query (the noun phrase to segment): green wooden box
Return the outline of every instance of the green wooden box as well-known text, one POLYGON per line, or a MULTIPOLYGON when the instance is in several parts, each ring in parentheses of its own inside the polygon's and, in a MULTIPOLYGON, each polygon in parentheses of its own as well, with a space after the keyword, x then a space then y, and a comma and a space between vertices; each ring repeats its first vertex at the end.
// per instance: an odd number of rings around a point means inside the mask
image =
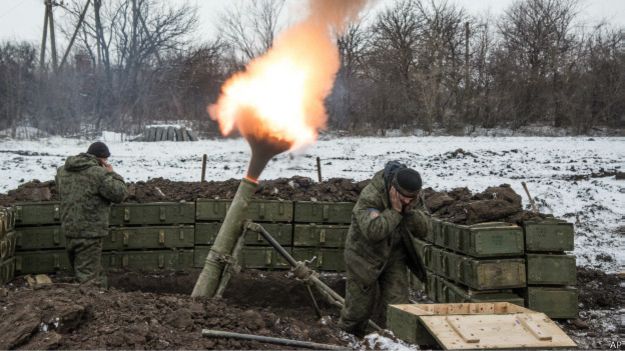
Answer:
POLYGON ((532 310, 544 313, 551 318, 564 319, 570 319, 577 318, 578 314, 578 290, 573 287, 539 287, 529 286, 525 289, 526 307, 532 310))
POLYGON ((574 255, 554 254, 529 254, 526 255, 527 263, 527 283, 530 285, 576 285, 577 281, 576 274, 576 259, 574 255))
POLYGON ((574 225, 565 221, 554 219, 548 219, 541 221, 527 221, 523 223, 525 238, 525 247, 526 251, 537 252, 551 252, 574 251, 574 225))
POLYGON ((429 345, 433 346, 438 345, 436 341, 427 330, 416 315, 406 312, 394 305, 389 305, 387 311, 386 320, 388 328, 393 332, 394 336, 409 343, 419 345, 429 345))
POLYGON ((349 227, 344 225, 295 224, 293 232, 293 246, 302 246, 325 247, 343 248, 345 243, 349 227))
POLYGON ((0 239, 8 232, 13 230, 15 225, 15 215, 14 208, 10 207, 0 207, 0 239))
POLYGON ((104 267, 108 269, 125 269, 146 271, 159 270, 184 270, 192 267, 194 258, 194 249, 180 249, 178 250, 161 250, 139 251, 108 252, 103 255, 102 262, 104 267))
MULTIPOLYGON (((261 222, 292 222, 293 218, 293 201, 265 200, 251 200, 247 209, 247 218, 254 221, 261 222)), ((196 202, 196 220, 201 221, 223 221, 229 208, 231 200, 215 199, 198 199, 196 202)))
POLYGON ((523 297, 516 294, 510 290, 485 290, 487 291, 474 290, 455 284, 441 277, 434 275, 433 278, 437 283, 437 289, 441 290, 437 297, 439 297, 438 302, 445 303, 483 302, 509 302, 521 306, 525 305, 523 297))
MULTIPOLYGON (((213 244, 221 225, 221 222, 197 222, 195 226, 195 243, 198 245, 209 245, 213 244)), ((292 242, 292 225, 287 223, 262 223, 263 228, 269 232, 273 238, 277 240, 282 246, 291 246, 292 242)), ((245 245, 254 246, 268 246, 269 244, 262 236, 259 232, 249 230, 246 232, 245 245)))
POLYGON ((7 260, 3 261, 0 261, 0 286, 1 286, 9 282, 14 278, 15 268, 15 259, 16 258, 12 257, 7 260))
MULTIPOLYGON (((243 252, 242 263, 244 268, 261 269, 289 269, 290 267, 286 260, 281 256, 280 256, 276 250, 271 247, 244 247, 243 252)), ((290 247, 285 249, 290 250, 290 247)))
POLYGON ((124 203, 116 205, 112 205, 110 215, 110 225, 115 226, 144 225, 184 224, 194 224, 195 220, 195 203, 191 202, 164 202, 160 203, 147 203, 143 204, 133 203, 124 203))
POLYGON ((311 248, 293 247, 293 258, 297 261, 309 261, 315 258, 310 267, 315 270, 322 271, 344 271, 345 267, 343 251, 342 249, 325 248, 311 248))
POLYGON ((15 270, 16 274, 38 274, 53 273, 61 271, 70 271, 70 266, 67 254, 65 250, 48 250, 46 251, 29 251, 17 252, 15 258, 15 270))
POLYGON ((60 224, 61 217, 60 210, 60 206, 59 202, 26 202, 24 203, 19 203, 14 206, 15 212, 15 226, 19 227, 22 226, 45 225, 60 224))
POLYGON ((8 259, 14 256, 16 249, 16 234, 13 230, 5 234, 4 238, 0 239, 0 262, 8 259))
POLYGON ((432 246, 431 251, 431 262, 435 263, 429 267, 435 273, 447 278, 452 281, 462 284, 474 289, 481 290, 524 287, 526 284, 526 275, 525 260, 521 258, 489 259, 479 259, 454 253, 432 246))
MULTIPOLYGON (((239 263, 242 267, 252 269, 286 269, 290 268, 288 264, 272 247, 260 246, 256 246, 254 247, 245 247, 243 248, 239 263)), ((209 252, 210 246, 195 246, 194 253, 194 267, 202 268, 209 252)), ((285 249, 290 252, 291 248, 287 247, 285 249)))
POLYGON ((294 203, 294 222, 301 223, 317 223, 340 224, 350 224, 352 212, 355 203, 347 202, 301 202, 299 201, 294 203))
POLYGON ((434 218, 431 219, 432 227, 430 240, 437 245, 459 253, 479 258, 486 257, 517 256, 522 256, 524 252, 523 230, 519 226, 512 224, 500 222, 483 223, 469 226, 450 223, 434 218))
POLYGON ((20 227, 16 228, 16 237, 17 235, 16 245, 18 251, 29 251, 45 249, 61 249, 66 247, 66 239, 60 225, 55 225, 53 226, 25 227, 20 227))
POLYGON ((138 227, 110 227, 108 236, 104 237, 103 250, 130 250, 134 249, 193 248, 195 231, 193 225, 179 225, 177 226, 160 226, 138 227))

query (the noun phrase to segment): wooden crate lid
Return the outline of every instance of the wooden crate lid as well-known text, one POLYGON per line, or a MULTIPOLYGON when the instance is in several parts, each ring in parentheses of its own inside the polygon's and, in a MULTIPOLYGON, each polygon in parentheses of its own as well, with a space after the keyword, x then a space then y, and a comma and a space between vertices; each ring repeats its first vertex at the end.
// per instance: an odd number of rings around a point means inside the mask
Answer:
POLYGON ((391 306, 416 316, 435 339, 445 349, 512 349, 535 348, 543 349, 552 348, 569 348, 577 346, 554 322, 545 315, 516 305, 504 302, 489 303, 430 304, 396 305, 391 306))

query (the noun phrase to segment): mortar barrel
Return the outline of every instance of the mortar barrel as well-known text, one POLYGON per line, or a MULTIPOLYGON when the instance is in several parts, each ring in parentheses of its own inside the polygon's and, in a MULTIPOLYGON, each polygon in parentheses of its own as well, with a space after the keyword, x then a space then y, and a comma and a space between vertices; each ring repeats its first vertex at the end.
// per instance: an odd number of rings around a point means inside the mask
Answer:
POLYGON ((206 258, 204 267, 197 281, 192 293, 192 297, 214 297, 220 282, 224 267, 228 260, 232 260, 232 254, 235 246, 239 238, 243 232, 243 225, 246 218, 248 205, 252 196, 256 191, 258 184, 248 179, 243 179, 240 184, 215 240, 206 258))

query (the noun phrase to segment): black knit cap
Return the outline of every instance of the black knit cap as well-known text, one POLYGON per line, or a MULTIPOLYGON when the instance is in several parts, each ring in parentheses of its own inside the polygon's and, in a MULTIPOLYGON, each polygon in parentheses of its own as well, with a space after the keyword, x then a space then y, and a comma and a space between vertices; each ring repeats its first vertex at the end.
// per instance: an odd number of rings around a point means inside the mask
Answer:
POLYGON ((421 175, 415 170, 408 168, 403 168, 398 170, 393 179, 392 183, 398 192, 404 196, 409 197, 416 197, 421 189, 422 185, 421 175))
POLYGON ((107 145, 102 142, 98 141, 91 144, 86 152, 99 158, 106 158, 110 157, 110 153, 108 148, 107 145))

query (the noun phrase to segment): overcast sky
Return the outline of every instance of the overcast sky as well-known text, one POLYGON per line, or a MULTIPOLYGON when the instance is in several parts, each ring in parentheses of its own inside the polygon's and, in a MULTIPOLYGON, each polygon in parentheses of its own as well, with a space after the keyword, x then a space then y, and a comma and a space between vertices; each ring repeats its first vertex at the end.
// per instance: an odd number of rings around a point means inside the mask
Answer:
MULTIPOLYGON (((0 0, 0 41, 16 39, 38 42, 40 41, 43 24, 44 10, 43 0, 0 0)), ((580 0, 580 19, 586 24, 591 25, 603 20, 613 24, 625 27, 625 0, 580 0)), ((170 0, 168 1, 188 2, 198 7, 200 23, 199 36, 205 35, 208 40, 216 35, 215 24, 218 15, 231 0, 170 0)), ((495 18, 516 0, 448 0, 465 8, 470 14, 479 15, 489 12, 495 18)), ((378 0, 372 11, 378 11, 397 0, 378 0)), ((65 11, 59 8, 55 8, 55 19, 60 16, 56 14, 65 11)), ((293 3, 300 3, 305 0, 288 0, 293 3)), ((290 11, 288 6, 286 11, 290 11)))

